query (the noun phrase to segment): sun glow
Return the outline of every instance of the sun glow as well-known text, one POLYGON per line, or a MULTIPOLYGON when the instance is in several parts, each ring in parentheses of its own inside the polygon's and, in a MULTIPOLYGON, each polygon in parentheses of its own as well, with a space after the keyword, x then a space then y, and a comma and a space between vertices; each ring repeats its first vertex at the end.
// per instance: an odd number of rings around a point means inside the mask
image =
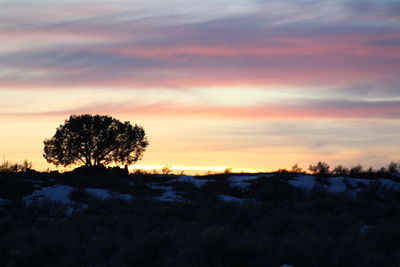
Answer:
POLYGON ((228 171, 234 173, 246 172, 247 173, 266 172, 266 170, 262 170, 245 168, 232 168, 228 166, 181 166, 159 165, 132 165, 127 168, 132 172, 136 170, 155 171, 160 171, 164 168, 168 168, 171 172, 177 174, 181 173, 190 174, 213 174, 222 173, 228 171))

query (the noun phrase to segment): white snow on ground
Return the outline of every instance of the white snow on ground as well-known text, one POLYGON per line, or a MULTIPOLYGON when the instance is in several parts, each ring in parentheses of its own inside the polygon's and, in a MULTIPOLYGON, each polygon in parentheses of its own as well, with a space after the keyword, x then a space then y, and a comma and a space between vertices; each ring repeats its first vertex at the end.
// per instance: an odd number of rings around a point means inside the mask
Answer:
POLYGON ((346 178, 341 177, 343 178, 343 182, 345 182, 345 181, 350 185, 355 188, 359 187, 359 185, 360 183, 364 185, 364 186, 368 185, 371 181, 377 181, 375 180, 371 180, 359 178, 354 178, 344 177, 346 178))
POLYGON ((369 185, 370 182, 375 181, 379 181, 377 180, 371 180, 358 178, 340 177, 333 177, 326 180, 331 184, 325 187, 329 193, 342 193, 351 190, 351 193, 354 194, 361 189, 359 186, 360 182, 361 183, 366 186, 369 185), (349 188, 348 188, 346 184, 350 185, 350 190, 349 188), (353 191, 351 188, 354 188, 353 191))
MULTIPOLYGON (((328 192, 333 193, 342 193, 351 190, 351 193, 355 193, 361 189, 359 185, 361 182, 364 186, 368 186, 370 183, 377 182, 382 186, 386 187, 386 189, 392 188, 390 189, 400 190, 400 183, 394 181, 390 179, 367 179, 344 177, 333 177, 329 178, 326 178, 329 185, 325 185, 324 187, 328 192), (350 189, 345 185, 350 184, 350 189), (351 188, 355 188, 352 191, 351 188)), ((293 178, 287 182, 295 187, 296 187, 305 189, 310 192, 311 190, 317 182, 315 176, 308 175, 306 176, 302 176, 293 178)))
MULTIPOLYGON (((75 188, 67 185, 55 185, 53 186, 45 187, 35 191, 23 198, 24 201, 28 203, 32 201, 38 200, 42 200, 46 199, 48 200, 61 202, 67 204, 72 204, 75 202, 71 200, 70 201, 69 196, 70 192, 75 188)), ((101 199, 105 199, 118 198, 126 200, 131 200, 132 196, 128 194, 120 194, 106 189, 94 188, 86 188, 85 191, 92 195, 101 199)))
POLYGON ((43 181, 30 179, 24 179, 22 180, 26 182, 39 183, 43 183, 43 181))
MULTIPOLYGON (((230 187, 239 187, 243 189, 247 189, 250 184, 249 185, 249 181, 254 180, 259 178, 259 176, 253 175, 252 176, 248 175, 249 176, 232 176, 228 178, 228 180, 230 183, 230 187)), ((264 177, 268 177, 273 175, 269 175, 268 176, 264 176, 264 177)))
POLYGON ((229 186, 232 187, 237 187, 241 188, 245 190, 246 188, 247 190, 250 184, 251 183, 246 182, 236 182, 234 183, 230 183, 229 186))
MULTIPOLYGON (((259 177, 260 176, 253 175, 251 176, 232 176, 227 179, 232 183, 241 182, 246 182, 252 180, 258 179, 259 177)), ((271 176, 269 175, 270 176, 265 176, 267 177, 271 176)))
POLYGON ((43 188, 35 191, 23 198, 24 201, 28 203, 32 201, 39 200, 48 199, 48 200, 61 202, 71 204, 74 202, 68 198, 69 194, 73 189, 73 187, 65 185, 53 185, 55 186, 45 187, 43 188))
POLYGON ((2 198, 0 198, 0 204, 4 204, 9 202, 9 200, 2 198))
POLYGON ((315 183, 315 178, 314 176, 306 175, 304 176, 296 177, 291 180, 288 181, 288 183, 295 187, 296 187, 308 190, 306 191, 311 191, 311 190, 314 186, 316 182, 315 183))
POLYGON ((165 192, 160 196, 153 197, 154 200, 156 200, 164 202, 170 202, 182 200, 184 199, 181 196, 177 195, 175 191, 173 190, 173 186, 168 186, 152 184, 147 185, 151 188, 155 189, 164 190, 165 192))
POLYGON ((326 180, 331 184, 325 187, 328 192, 333 193, 340 193, 347 192, 354 196, 357 192, 361 190, 360 186, 360 183, 364 185, 365 186, 369 185, 370 182, 375 181, 379 181, 377 180, 371 180, 358 178, 340 177, 333 177, 326 180))
MULTIPOLYGON (((335 193, 341 193, 345 192, 355 196, 358 191, 362 190, 363 187, 376 182, 387 189, 391 188, 400 191, 400 183, 387 178, 375 179, 365 179, 345 177, 332 177, 326 179, 328 183, 323 186, 328 192, 335 193)), ((178 194, 170 183, 177 182, 184 182, 191 183, 199 188, 211 180, 207 179, 202 179, 192 176, 181 175, 183 176, 177 176, 170 180, 160 183, 150 183, 146 185, 152 188, 164 191, 162 195, 154 197, 152 199, 165 202, 184 201, 184 198, 178 194)), ((67 204, 77 204, 69 198, 69 194, 75 188, 67 185, 55 185, 41 188, 22 198, 28 205, 31 201, 48 199, 48 200, 61 202, 67 204)), ((119 198, 125 200, 132 200, 134 196, 127 194, 120 194, 107 189, 93 188, 86 188, 84 191, 100 199, 106 199, 119 198)), ((301 188, 310 192, 315 185, 320 185, 314 175, 303 175, 289 180, 288 183, 297 188, 301 188)), ((232 176, 228 178, 231 187, 239 187, 247 189, 251 181, 263 177, 270 177, 274 175, 246 175, 242 176, 232 176)), ((221 194, 216 196, 221 200, 228 202, 236 202, 243 203, 244 199, 221 194)), ((8 202, 8 200, 0 198, 0 204, 8 202)))
POLYGON ((148 184, 147 186, 154 189, 164 190, 165 191, 172 190, 173 186, 169 186, 154 184, 148 184))
POLYGON ((180 182, 185 182, 194 184, 197 188, 200 188, 210 180, 206 179, 198 179, 193 176, 181 175, 179 177, 168 181, 167 183, 180 182))
POLYGON ((371 183, 378 182, 382 187, 386 187, 386 189, 391 189, 400 190, 400 183, 398 182, 396 182, 390 179, 384 178, 374 179, 370 179, 350 178, 344 178, 354 187, 358 187, 358 185, 356 184, 360 183, 364 184, 366 186, 370 184, 371 183))
POLYGON ((176 194, 176 192, 172 190, 164 192, 162 196, 156 197, 154 198, 157 200, 164 202, 172 202, 182 200, 182 197, 176 194))
POLYGON ((234 202, 243 203, 244 201, 243 199, 232 196, 220 194, 219 193, 218 198, 221 200, 225 202, 234 202))
POLYGON ((386 186, 387 189, 392 188, 390 189, 400 190, 400 183, 394 181, 390 179, 383 178, 378 180, 380 182, 382 186, 386 186))
POLYGON ((106 199, 117 198, 129 201, 130 200, 132 200, 132 195, 126 194, 122 194, 114 192, 110 190, 97 188, 86 188, 85 191, 94 196, 101 199, 106 199))
POLYGON ((373 225, 362 225, 360 229, 360 233, 361 235, 365 235, 369 232, 375 229, 377 227, 373 225))
POLYGON ((346 184, 344 183, 344 179, 346 178, 340 177, 332 177, 334 178, 329 178, 328 182, 329 180, 330 185, 326 188, 328 192, 334 193, 338 193, 345 192, 346 190, 346 184))

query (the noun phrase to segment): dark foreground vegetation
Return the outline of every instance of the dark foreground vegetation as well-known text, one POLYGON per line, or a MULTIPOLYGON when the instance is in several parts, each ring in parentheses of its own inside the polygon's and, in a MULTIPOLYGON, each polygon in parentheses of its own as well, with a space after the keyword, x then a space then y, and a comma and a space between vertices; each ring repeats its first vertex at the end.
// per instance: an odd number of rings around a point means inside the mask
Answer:
POLYGON ((94 172, 81 169, 67 174, 27 172, 0 174, 0 198, 9 200, 0 205, 0 266, 190 266, 280 266, 284 264, 295 266, 400 266, 400 192, 381 188, 377 182, 366 186, 354 196, 345 193, 337 194, 328 193, 321 187, 315 187, 310 193, 292 186, 287 182, 298 174, 281 172, 268 177, 259 176, 245 191, 228 186, 227 181, 231 173, 198 178, 211 180, 200 188, 183 182, 173 184, 174 189, 185 197, 185 201, 166 202, 155 201, 147 196, 162 194, 156 190, 149 188, 146 184, 172 178, 161 175, 128 174, 118 169, 94 172), (80 206, 73 211, 66 204, 48 201, 24 203, 21 197, 34 190, 35 184, 31 180, 40 181, 40 185, 69 184, 77 188, 69 196, 80 206), (134 194, 135 198, 129 202, 116 198, 104 200, 86 194, 83 188, 90 186, 109 188, 117 192, 134 194), (247 199, 242 203, 226 203, 216 197, 217 193, 230 195, 247 199))

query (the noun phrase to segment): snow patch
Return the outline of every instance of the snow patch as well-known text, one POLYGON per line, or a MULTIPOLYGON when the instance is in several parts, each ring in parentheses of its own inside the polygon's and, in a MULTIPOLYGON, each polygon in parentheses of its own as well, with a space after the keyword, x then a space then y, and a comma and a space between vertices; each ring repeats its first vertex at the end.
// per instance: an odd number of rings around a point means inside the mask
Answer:
POLYGON ((316 183, 315 178, 316 177, 312 176, 307 175, 305 176, 296 177, 288 181, 288 183, 295 187, 305 189, 309 192, 311 191, 315 184, 316 183))
POLYGON ((160 196, 153 197, 152 199, 164 202, 172 202, 182 200, 184 199, 176 193, 173 189, 173 186, 158 185, 154 184, 149 184, 148 186, 151 188, 166 191, 160 196))
POLYGON ((333 193, 341 193, 346 191, 346 185, 344 181, 346 179, 342 177, 332 177, 334 178, 329 178, 329 180, 328 180, 330 184, 327 188, 327 191, 333 193))
POLYGON ((359 188, 359 184, 361 184, 365 186, 369 185, 371 181, 378 181, 376 180, 372 180, 357 178, 351 178, 345 177, 347 178, 343 178, 343 182, 346 182, 354 188, 359 188))
POLYGON ((362 225, 360 229, 360 233, 361 235, 365 235, 372 230, 374 230, 376 227, 373 225, 362 225))
MULTIPOLYGON (((40 189, 33 192, 29 195, 23 198, 26 203, 30 203, 30 202, 39 200, 39 201, 43 200, 47 200, 61 202, 67 204, 74 204, 75 202, 69 198, 69 194, 74 190, 74 187, 66 185, 56 185, 52 186, 46 187, 40 189)), ((101 199, 105 199, 118 198, 126 200, 131 200, 133 195, 126 194, 122 194, 114 192, 110 190, 97 188, 85 188, 84 191, 90 194, 101 199)))
POLYGON ((400 190, 400 183, 394 181, 390 179, 384 178, 379 179, 378 180, 381 184, 382 186, 386 186, 387 190, 388 189, 400 190))
POLYGON ((47 199, 53 201, 61 202, 67 204, 71 204, 74 202, 68 198, 70 193, 73 189, 73 187, 65 185, 53 185, 55 186, 45 187, 40 189, 33 192, 29 195, 23 198, 23 200, 27 203, 29 203, 36 200, 42 200, 47 199))
POLYGON ((192 176, 183 175, 179 176, 177 176, 179 177, 168 181, 168 183, 179 182, 185 182, 194 184, 197 188, 200 188, 206 184, 206 183, 210 181, 207 179, 198 179, 192 176))
POLYGON ((162 196, 156 197, 155 199, 159 201, 166 202, 172 202, 182 200, 182 197, 176 194, 176 192, 172 190, 170 190, 163 193, 162 196))
POLYGON ((123 194, 117 193, 113 191, 105 189, 95 188, 86 188, 85 191, 90 194, 100 199, 104 199, 102 200, 116 198, 120 199, 127 200, 127 201, 132 200, 132 195, 128 194, 123 194))
POLYGON ((147 186, 153 189, 155 189, 167 191, 172 190, 173 187, 172 186, 168 186, 155 184, 148 184, 147 186))
POLYGON ((37 183, 43 183, 43 181, 30 179, 24 179, 22 180, 26 182, 37 183))
MULTIPOLYGON (((390 179, 385 178, 375 179, 368 179, 345 177, 331 177, 326 179, 329 185, 324 185, 324 188, 330 193, 341 193, 348 192, 353 194, 361 190, 360 184, 367 186, 373 183, 378 182, 382 186, 388 189, 400 190, 400 183, 394 181, 390 179)), ((288 181, 288 183, 295 187, 305 189, 310 192, 317 182, 315 176, 308 175, 294 178, 288 181)))
POLYGON ((83 210, 87 210, 88 209, 88 205, 83 203, 76 203, 73 205, 69 205, 65 212, 66 216, 72 216, 74 213, 79 212, 83 210))
POLYGON ((232 202, 239 203, 243 203, 244 201, 243 199, 232 196, 220 194, 218 195, 217 195, 220 200, 226 202, 232 202))
MULTIPOLYGON (((259 178, 261 176, 250 175, 246 175, 248 176, 232 176, 228 178, 228 180, 230 183, 229 187, 239 187, 243 189, 247 189, 250 184, 249 181, 255 180, 259 178)), ((263 177, 271 177, 274 175, 263 175, 263 177)))
MULTIPOLYGON (((242 182, 247 182, 251 180, 254 180, 259 178, 259 176, 251 175, 253 176, 247 175, 249 176, 232 176, 228 178, 229 181, 233 183, 242 182)), ((269 177, 273 175, 268 175, 265 177, 269 177)))
POLYGON ((0 198, 0 205, 3 204, 5 204, 9 202, 10 201, 4 198, 0 198))

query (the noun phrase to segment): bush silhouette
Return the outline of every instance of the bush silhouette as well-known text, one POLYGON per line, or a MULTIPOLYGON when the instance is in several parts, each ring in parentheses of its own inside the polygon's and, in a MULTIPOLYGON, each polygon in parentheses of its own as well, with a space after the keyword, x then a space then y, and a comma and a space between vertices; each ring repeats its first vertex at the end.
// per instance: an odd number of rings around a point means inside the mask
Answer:
POLYGON ((391 174, 395 174, 399 173, 399 164, 393 161, 388 165, 388 170, 391 174))
POLYGON ((318 165, 311 165, 310 164, 309 169, 311 172, 319 177, 326 177, 330 175, 329 170, 330 166, 327 163, 319 161, 317 164, 318 165))
POLYGON ((349 175, 352 176, 357 177, 355 176, 359 176, 363 171, 363 169, 362 165, 358 164, 358 165, 351 167, 349 175))
POLYGON ((349 175, 350 172, 348 168, 341 166, 343 165, 339 165, 335 167, 333 171, 334 174, 337 175, 341 176, 345 176, 349 175))
POLYGON ((26 159, 25 159, 22 164, 18 163, 12 163, 8 161, 4 161, 1 165, 0 163, 0 172, 27 172, 31 170, 32 170, 32 162, 30 162, 26 159))
POLYGON ((44 141, 44 156, 49 163, 65 166, 74 165, 97 166, 106 165, 111 163, 122 164, 131 164, 141 159, 142 155, 149 143, 142 127, 136 125, 132 126, 128 121, 123 123, 116 119, 109 116, 93 115, 86 114, 82 115, 73 115, 57 128, 55 135, 50 139, 44 141))

